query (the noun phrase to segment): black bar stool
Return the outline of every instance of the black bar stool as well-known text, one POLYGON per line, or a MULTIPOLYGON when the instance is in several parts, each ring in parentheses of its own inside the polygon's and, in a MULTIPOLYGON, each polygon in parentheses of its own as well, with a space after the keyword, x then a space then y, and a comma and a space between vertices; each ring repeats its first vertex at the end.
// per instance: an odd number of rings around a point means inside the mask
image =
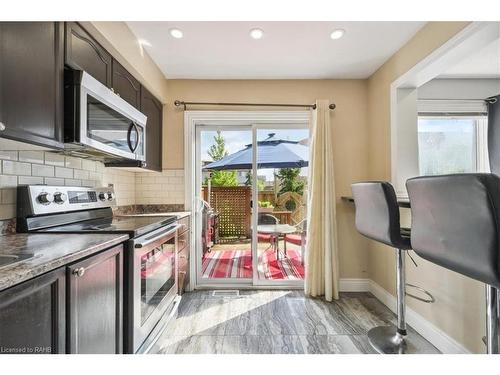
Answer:
POLYGON ((420 177, 409 179, 406 184, 410 199, 412 222, 411 241, 413 250, 424 259, 482 282, 486 283, 487 323, 487 353, 499 353, 498 332, 498 313, 497 290, 500 286, 500 178, 493 174, 456 174, 440 176, 420 177))
POLYGON ((351 184, 356 209, 355 222, 357 230, 366 237, 385 244, 396 249, 397 319, 397 327, 389 326, 379 326, 368 331, 368 338, 370 343, 379 353, 394 354, 412 353, 416 352, 415 347, 407 338, 405 315, 405 256, 404 251, 411 249, 409 230, 400 228, 400 214, 395 192, 393 186, 387 182, 363 182, 351 184))

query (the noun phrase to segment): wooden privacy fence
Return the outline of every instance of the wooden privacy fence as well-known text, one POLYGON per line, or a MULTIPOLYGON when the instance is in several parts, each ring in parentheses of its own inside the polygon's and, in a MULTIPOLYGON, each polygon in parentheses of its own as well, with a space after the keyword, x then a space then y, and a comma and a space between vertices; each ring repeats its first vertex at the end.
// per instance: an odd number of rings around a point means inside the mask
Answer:
POLYGON ((210 201, 208 198, 208 192, 206 187, 203 187, 203 199, 209 202, 211 206, 219 215, 219 235, 220 242, 224 242, 224 236, 228 242, 241 238, 251 238, 251 209, 250 204, 252 195, 250 186, 236 186, 234 187, 212 187, 211 192, 210 201))
POLYGON ((275 203, 275 194, 273 190, 269 191, 270 190, 266 190, 262 191, 259 191, 258 194, 258 200, 261 201, 269 201, 274 207, 275 203))
MULTIPOLYGON (((230 242, 237 240, 247 239, 251 237, 251 204, 252 194, 250 186, 218 187, 212 187, 210 200, 208 197, 208 191, 205 185, 202 190, 202 195, 204 200, 210 203, 211 207, 219 214, 219 243, 230 242)), ((273 211, 268 213, 278 217, 281 223, 294 225, 300 222, 306 216, 306 201, 305 196, 291 192, 287 192, 280 195, 276 202, 274 198, 274 192, 264 191, 266 192, 259 192, 259 200, 269 200, 275 207, 273 211)))
POLYGON ((287 223, 293 225, 297 224, 306 218, 307 212, 306 207, 307 203, 306 194, 302 195, 295 192, 286 192, 278 196, 276 203, 276 206, 284 209, 291 212, 291 223, 287 223))

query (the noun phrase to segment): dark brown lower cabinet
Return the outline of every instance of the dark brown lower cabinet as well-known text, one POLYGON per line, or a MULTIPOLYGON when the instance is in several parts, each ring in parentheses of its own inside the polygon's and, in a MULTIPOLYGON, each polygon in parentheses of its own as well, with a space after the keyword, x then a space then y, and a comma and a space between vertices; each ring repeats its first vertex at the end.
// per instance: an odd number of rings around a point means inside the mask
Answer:
MULTIPOLYGON (((183 295, 189 283, 190 279, 189 267, 190 243, 190 233, 188 225, 184 231, 181 229, 178 234, 178 294, 183 295)), ((187 221, 189 224, 189 217, 182 219, 178 222, 181 223, 187 221)))
POLYGON ((123 246, 120 245, 67 267, 68 293, 67 299, 68 313, 68 322, 67 353, 87 353, 122 353, 123 327, 123 246))
POLYGON ((15 353, 37 354, 58 353, 66 353, 66 342, 65 297, 66 293, 65 289, 66 279, 65 270, 61 268, 0 292, 0 354, 15 353))

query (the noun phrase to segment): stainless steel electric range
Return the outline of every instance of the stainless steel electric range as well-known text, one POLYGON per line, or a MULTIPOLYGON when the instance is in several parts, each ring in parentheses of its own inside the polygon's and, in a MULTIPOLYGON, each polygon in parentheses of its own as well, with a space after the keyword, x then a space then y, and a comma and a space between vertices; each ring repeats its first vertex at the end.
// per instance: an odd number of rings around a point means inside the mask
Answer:
POLYGON ((17 197, 17 232, 70 233, 126 233, 130 238, 125 245, 124 264, 124 348, 127 353, 146 352, 167 323, 175 311, 180 299, 177 295, 177 228, 176 217, 151 217, 113 216, 112 208, 115 204, 115 196, 112 188, 97 188, 33 185, 18 186, 17 197))

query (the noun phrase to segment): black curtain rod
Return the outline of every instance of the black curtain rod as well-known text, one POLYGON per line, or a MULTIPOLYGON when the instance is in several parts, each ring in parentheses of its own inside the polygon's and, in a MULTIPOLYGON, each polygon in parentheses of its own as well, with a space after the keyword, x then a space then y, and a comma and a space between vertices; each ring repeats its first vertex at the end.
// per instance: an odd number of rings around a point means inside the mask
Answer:
MULTIPOLYGON (((188 102, 177 100, 173 103, 176 107, 183 106, 185 111, 186 110, 187 105, 201 105, 224 106, 244 106, 265 107, 296 107, 316 109, 316 104, 280 104, 258 103, 222 103, 200 102, 188 102)), ((328 108, 332 110, 336 108, 336 104, 331 103, 328 108)))
POLYGON ((420 101, 466 101, 483 101, 487 103, 492 104, 496 103, 497 99, 494 97, 488 97, 490 98, 480 99, 476 98, 472 99, 449 99, 429 98, 430 99, 422 98, 417 99, 420 101))

